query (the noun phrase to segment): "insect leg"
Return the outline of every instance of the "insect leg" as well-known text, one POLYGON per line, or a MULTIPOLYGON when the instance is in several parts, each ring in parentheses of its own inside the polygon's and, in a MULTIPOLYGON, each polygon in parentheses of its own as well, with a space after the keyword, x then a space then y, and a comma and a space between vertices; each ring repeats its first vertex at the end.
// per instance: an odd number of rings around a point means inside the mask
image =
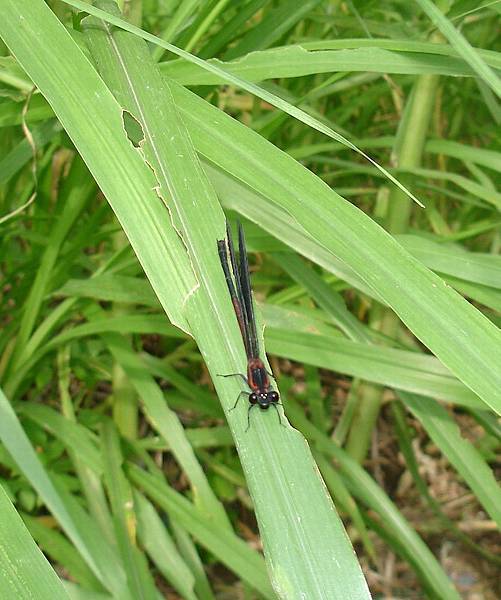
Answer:
POLYGON ((231 409, 228 409, 231 411, 235 409, 240 399, 243 394, 247 394, 248 392, 246 390, 242 390, 239 394, 236 401, 234 405, 231 409))
POLYGON ((245 375, 241 373, 232 373, 228 374, 217 374, 217 376, 222 377, 228 377, 237 376, 241 377, 245 384, 246 383, 248 386, 248 382, 247 379, 245 375))
POLYGON ((247 433, 250 427, 250 412, 253 407, 258 405, 256 404, 251 404, 248 409, 248 413, 247 415, 248 419, 248 423, 247 427, 245 431, 247 433))
POLYGON ((278 402, 276 402, 271 404, 275 409, 276 410, 279 422, 279 424, 283 426, 284 427, 286 427, 282 422, 279 410, 278 411, 277 404, 281 406, 283 406, 284 405, 278 402))

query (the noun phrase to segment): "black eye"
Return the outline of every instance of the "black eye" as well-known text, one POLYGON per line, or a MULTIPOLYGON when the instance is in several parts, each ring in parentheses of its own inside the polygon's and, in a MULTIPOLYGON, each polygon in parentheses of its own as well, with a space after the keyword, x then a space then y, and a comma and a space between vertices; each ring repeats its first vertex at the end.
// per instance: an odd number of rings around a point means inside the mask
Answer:
POLYGON ((255 404, 258 402, 258 398, 256 393, 251 393, 249 396, 249 401, 251 404, 255 404))
POLYGON ((271 402, 278 402, 279 400, 279 396, 278 392, 274 391, 273 391, 268 394, 268 397, 271 402))

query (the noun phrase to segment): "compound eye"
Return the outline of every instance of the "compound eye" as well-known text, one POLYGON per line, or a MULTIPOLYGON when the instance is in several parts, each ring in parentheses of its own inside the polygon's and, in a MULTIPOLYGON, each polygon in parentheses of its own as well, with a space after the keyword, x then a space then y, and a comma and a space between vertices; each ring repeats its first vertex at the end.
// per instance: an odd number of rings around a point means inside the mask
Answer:
POLYGON ((274 403, 279 401, 279 396, 278 392, 274 391, 272 391, 268 393, 268 397, 270 401, 274 403))
POLYGON ((255 404, 258 402, 258 398, 257 394, 253 392, 249 396, 249 401, 251 404, 255 404))

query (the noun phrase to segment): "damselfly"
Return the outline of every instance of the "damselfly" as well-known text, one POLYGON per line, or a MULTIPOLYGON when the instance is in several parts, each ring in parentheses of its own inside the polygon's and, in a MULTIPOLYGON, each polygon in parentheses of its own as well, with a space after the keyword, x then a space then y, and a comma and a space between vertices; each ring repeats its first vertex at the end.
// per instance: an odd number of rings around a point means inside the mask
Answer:
POLYGON ((219 256, 241 333, 247 357, 247 376, 237 372, 221 377, 240 376, 252 391, 242 391, 231 410, 235 409, 242 395, 248 393, 249 406, 247 431, 250 426, 250 411, 255 405, 266 411, 270 406, 274 406, 281 424, 280 414, 277 408, 280 398, 278 392, 272 389, 268 373, 260 355, 251 287, 248 260, 243 229, 238 222, 239 262, 237 260, 230 230, 227 225, 227 240, 218 240, 218 246, 219 256))

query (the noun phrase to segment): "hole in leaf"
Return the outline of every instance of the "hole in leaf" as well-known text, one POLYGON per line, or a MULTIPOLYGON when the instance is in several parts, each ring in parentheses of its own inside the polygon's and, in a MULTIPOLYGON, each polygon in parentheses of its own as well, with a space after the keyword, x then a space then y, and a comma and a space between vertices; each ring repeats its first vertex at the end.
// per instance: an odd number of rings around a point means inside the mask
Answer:
POLYGON ((144 134, 140 122, 128 111, 124 110, 122 113, 122 117, 125 131, 128 138, 135 148, 138 148, 144 139, 144 134))

